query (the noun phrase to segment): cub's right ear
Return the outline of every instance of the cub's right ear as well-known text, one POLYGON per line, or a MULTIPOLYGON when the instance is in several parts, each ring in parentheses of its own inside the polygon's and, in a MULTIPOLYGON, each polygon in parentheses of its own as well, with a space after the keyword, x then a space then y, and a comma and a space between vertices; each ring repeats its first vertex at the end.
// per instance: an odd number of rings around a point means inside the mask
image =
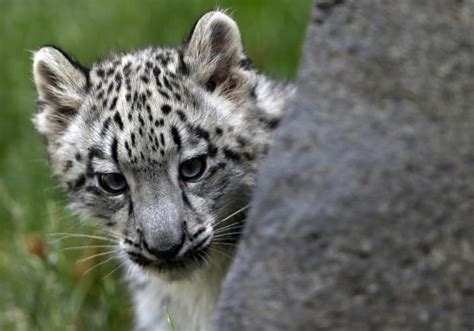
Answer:
POLYGON ((48 46, 42 48, 34 53, 33 64, 33 71, 34 81, 38 97, 38 112, 34 117, 33 121, 38 131, 49 139, 53 138, 61 134, 67 127, 70 122, 77 114, 87 92, 88 86, 88 70, 84 68, 78 63, 73 60, 65 53, 57 48, 48 46))

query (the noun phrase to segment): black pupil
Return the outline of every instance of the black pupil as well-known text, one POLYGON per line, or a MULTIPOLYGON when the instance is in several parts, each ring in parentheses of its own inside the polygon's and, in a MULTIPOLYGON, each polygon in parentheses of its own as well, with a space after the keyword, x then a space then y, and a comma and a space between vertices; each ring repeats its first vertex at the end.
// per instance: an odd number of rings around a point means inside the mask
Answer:
POLYGON ((124 190, 126 187, 126 183, 125 179, 121 174, 115 173, 109 173, 105 174, 101 174, 101 182, 103 187, 107 190, 113 192, 118 192, 124 190))
POLYGON ((181 164, 180 169, 180 174, 182 178, 187 179, 194 179, 200 176, 204 171, 204 159, 201 157, 197 157, 186 161, 181 164))

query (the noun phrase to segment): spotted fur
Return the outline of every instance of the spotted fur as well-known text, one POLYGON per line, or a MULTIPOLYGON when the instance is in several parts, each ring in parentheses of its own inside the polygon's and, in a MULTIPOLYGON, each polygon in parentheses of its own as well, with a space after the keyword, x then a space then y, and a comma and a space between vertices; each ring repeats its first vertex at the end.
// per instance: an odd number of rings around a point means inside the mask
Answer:
POLYGON ((269 80, 255 71, 244 53, 237 24, 223 12, 210 12, 199 20, 187 41, 180 48, 165 48, 151 47, 127 53, 114 54, 88 68, 83 67, 58 48, 46 46, 35 52, 33 70, 38 96, 38 112, 33 119, 37 130, 47 138, 51 169, 69 196, 71 208, 84 217, 91 219, 115 235, 128 270, 127 276, 135 305, 137 330, 167 330, 164 308, 168 309, 178 330, 206 330, 238 236, 230 234, 238 231, 236 226, 244 221, 244 212, 224 222, 218 222, 247 204, 255 183, 256 171, 267 151, 274 130, 293 88, 269 80), (178 172, 182 162, 197 157, 206 158, 206 170, 198 181, 183 182, 178 172), (119 195, 106 192, 100 184, 100 174, 118 173, 126 177, 127 189, 119 195), (228 225, 228 236, 215 234, 228 225))

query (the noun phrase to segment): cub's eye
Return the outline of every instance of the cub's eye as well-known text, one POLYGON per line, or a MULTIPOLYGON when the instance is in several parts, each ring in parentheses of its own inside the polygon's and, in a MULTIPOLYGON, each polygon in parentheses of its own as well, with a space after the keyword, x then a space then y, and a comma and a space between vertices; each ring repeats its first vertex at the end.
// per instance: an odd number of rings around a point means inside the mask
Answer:
POLYGON ((180 164, 179 172, 181 179, 187 181, 191 181, 199 179, 203 174, 206 168, 206 156, 202 155, 185 161, 180 164))
POLYGON ((127 187, 127 183, 124 176, 119 173, 103 173, 98 175, 98 182, 102 189, 111 194, 117 195, 125 191, 127 187))

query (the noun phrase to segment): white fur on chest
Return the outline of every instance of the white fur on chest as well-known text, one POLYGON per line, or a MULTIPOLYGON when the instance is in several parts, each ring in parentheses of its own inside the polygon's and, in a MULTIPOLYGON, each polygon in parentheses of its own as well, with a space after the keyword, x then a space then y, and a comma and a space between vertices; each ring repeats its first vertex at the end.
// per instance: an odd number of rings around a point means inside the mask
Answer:
POLYGON ((135 329, 142 331, 166 331, 171 330, 166 314, 167 310, 173 322, 176 331, 204 331, 208 329, 228 263, 221 263, 219 267, 216 264, 197 270, 187 279, 172 281, 166 281, 133 265, 129 265, 127 279, 129 283, 135 311, 135 329))

